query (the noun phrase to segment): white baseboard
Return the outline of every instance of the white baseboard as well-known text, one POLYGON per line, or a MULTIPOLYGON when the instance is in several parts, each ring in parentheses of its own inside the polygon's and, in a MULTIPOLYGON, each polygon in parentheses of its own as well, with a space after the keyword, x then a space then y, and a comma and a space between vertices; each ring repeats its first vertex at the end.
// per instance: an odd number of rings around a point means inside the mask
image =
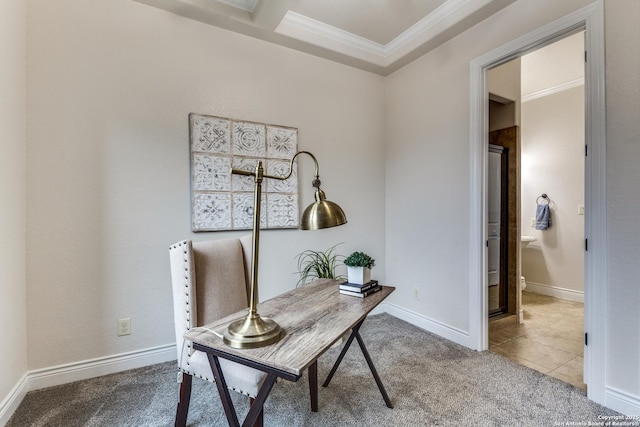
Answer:
POLYGON ((526 286, 525 291, 541 294, 563 299, 584 303, 584 291, 578 291, 570 289, 549 285, 526 281, 526 286))
MULTIPOLYGON (((640 396, 633 395, 624 392, 612 387, 606 387, 605 392, 605 406, 621 413, 627 416, 640 416, 640 396)), ((638 422, 638 418, 637 418, 625 420, 627 421, 633 421, 638 422)), ((617 420, 620 421, 626 421, 624 420, 617 420)))
POLYGON ((20 379, 7 396, 0 404, 0 426, 4 426, 8 422, 10 418, 22 401, 28 391, 28 383, 27 372, 20 379))
POLYGON ((469 333, 450 326, 438 321, 391 303, 383 302, 371 313, 385 312, 391 315, 414 325, 451 341, 469 348, 473 348, 470 341, 469 333))
POLYGON ((30 371, 28 375, 29 383, 29 391, 53 386, 128 370, 172 360, 176 360, 176 344, 170 344, 151 348, 124 353, 62 365, 30 371))
POLYGON ((177 356, 175 343, 161 346, 82 361, 47 368, 39 369, 27 372, 0 405, 0 425, 6 424, 13 413, 17 408, 26 394, 30 391, 110 374, 160 363, 175 360, 177 356))

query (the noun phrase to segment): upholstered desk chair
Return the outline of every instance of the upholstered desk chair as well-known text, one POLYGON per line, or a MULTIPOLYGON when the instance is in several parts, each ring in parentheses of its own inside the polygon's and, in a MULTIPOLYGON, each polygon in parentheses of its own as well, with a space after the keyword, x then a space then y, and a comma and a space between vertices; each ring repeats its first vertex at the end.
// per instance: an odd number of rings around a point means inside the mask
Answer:
MULTIPOLYGON (((183 241, 170 246, 170 254, 178 364, 181 375, 179 399, 176 415, 176 425, 186 425, 193 375, 214 383, 212 371, 205 353, 193 350, 191 343, 183 339, 183 334, 193 328, 204 325, 248 307, 248 284, 251 243, 251 235, 239 239, 237 238, 202 242, 183 241)), ((250 397, 252 403, 266 375, 262 372, 221 358, 220 364, 229 388, 250 397)), ((261 426, 263 422, 262 412, 255 424, 261 426)))

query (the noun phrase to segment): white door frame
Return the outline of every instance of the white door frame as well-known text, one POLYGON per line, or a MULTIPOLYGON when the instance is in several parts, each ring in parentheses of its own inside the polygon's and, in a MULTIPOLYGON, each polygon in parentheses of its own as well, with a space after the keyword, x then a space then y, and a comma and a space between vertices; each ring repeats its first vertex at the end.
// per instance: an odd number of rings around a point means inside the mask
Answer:
POLYGON ((471 93, 470 118, 470 253, 469 301, 470 313, 469 332, 471 346, 477 350, 488 350, 488 303, 487 290, 486 215, 488 131, 488 99, 487 74, 489 69, 578 31, 585 30, 585 49, 588 54, 588 60, 585 67, 585 142, 588 148, 585 166, 585 237, 588 241, 588 249, 585 253, 585 330, 588 334, 588 344, 584 348, 584 377, 588 387, 588 398, 604 405, 605 398, 606 362, 606 265, 605 130, 604 3, 599 0, 583 8, 483 55, 473 60, 470 65, 471 93))

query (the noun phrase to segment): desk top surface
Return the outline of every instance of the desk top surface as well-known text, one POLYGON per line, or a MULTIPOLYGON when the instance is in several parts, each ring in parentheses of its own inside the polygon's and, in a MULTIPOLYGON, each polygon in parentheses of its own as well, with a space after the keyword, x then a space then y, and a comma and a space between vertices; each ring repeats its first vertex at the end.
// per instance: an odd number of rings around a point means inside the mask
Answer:
MULTIPOLYGON (((185 339, 227 354, 265 365, 300 377, 304 370, 388 296, 396 288, 384 285, 381 291, 362 298, 339 294, 338 281, 327 279, 321 279, 258 304, 257 311, 261 317, 269 317, 276 321, 286 334, 279 342, 261 348, 249 349, 234 349, 224 344, 222 339, 203 329, 193 329, 184 335, 185 339)), ((248 308, 205 326, 221 335, 230 323, 247 316, 248 308)))

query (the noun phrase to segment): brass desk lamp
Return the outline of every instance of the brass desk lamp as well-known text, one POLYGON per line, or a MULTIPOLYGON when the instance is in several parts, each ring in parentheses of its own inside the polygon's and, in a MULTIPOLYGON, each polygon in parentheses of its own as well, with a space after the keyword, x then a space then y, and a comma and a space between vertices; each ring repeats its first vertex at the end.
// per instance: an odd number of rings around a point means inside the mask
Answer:
POLYGON ((320 187, 318 162, 314 155, 307 151, 298 151, 290 160, 289 171, 286 176, 273 176, 264 174, 263 163, 259 160, 254 171, 232 169, 233 174, 248 176, 253 176, 255 181, 253 222, 250 300, 249 311, 247 316, 230 324, 224 334, 224 343, 235 348, 256 348, 273 344, 281 339, 284 331, 274 320, 261 317, 257 312, 258 266, 262 182, 263 178, 286 180, 292 175, 295 158, 301 154, 309 154, 315 163, 315 178, 312 183, 315 188, 315 202, 306 208, 302 214, 300 228, 304 230, 314 230, 338 226, 346 223, 347 219, 342 209, 336 204, 327 200, 324 192, 320 187))

